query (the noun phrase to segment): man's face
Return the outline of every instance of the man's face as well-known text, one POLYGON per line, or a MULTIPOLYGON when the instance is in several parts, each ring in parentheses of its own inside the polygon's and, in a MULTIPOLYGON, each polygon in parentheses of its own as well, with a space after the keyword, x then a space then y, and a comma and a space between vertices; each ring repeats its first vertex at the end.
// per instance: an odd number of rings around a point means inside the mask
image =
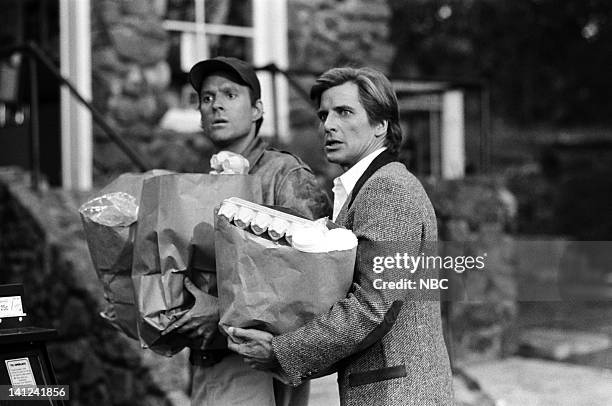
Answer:
POLYGON ((381 124, 370 124, 367 114, 358 97, 358 86, 352 82, 345 83, 328 89, 322 93, 318 112, 318 116, 322 123, 325 137, 325 151, 328 161, 349 168, 360 160, 384 145, 384 138, 381 134, 381 124))
POLYGON ((255 122, 261 115, 259 100, 254 107, 251 103, 249 87, 236 82, 227 73, 219 72, 209 76, 203 81, 200 93, 200 100, 201 126, 205 135, 216 145, 220 147, 229 148, 255 135, 255 122))

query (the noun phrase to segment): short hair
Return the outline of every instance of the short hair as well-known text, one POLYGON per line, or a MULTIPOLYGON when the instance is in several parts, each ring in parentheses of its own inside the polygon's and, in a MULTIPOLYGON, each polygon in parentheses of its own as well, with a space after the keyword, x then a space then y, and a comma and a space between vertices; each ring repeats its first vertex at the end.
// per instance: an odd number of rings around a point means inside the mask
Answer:
POLYGON ((385 120, 389 123, 385 138, 385 145, 391 153, 397 154, 402 140, 402 133, 399 121, 399 110, 397 98, 390 81, 384 74, 374 69, 365 67, 359 68, 347 67, 331 68, 322 74, 311 88, 310 96, 312 100, 319 104, 323 92, 333 87, 349 82, 355 83, 358 87, 359 102, 363 105, 371 124, 385 120))
MULTIPOLYGON (((257 100, 261 99, 257 99, 254 93, 255 93, 251 87, 248 87, 250 96, 251 104, 253 106, 255 106, 257 100)), ((262 112, 262 116, 257 120, 256 121, 256 129, 255 134, 258 135, 263 122, 263 109, 262 112)))

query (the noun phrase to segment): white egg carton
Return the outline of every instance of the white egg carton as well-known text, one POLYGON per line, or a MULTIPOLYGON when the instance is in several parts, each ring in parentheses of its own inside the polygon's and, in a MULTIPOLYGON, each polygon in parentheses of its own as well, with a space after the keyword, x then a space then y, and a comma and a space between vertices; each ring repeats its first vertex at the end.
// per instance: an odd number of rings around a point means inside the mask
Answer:
POLYGON ((244 229, 249 228, 257 235, 261 235, 266 232, 272 240, 276 241, 284 237, 291 244, 292 230, 301 226, 305 227, 314 225, 313 221, 292 215, 235 197, 231 197, 223 201, 217 215, 224 217, 238 227, 244 229))

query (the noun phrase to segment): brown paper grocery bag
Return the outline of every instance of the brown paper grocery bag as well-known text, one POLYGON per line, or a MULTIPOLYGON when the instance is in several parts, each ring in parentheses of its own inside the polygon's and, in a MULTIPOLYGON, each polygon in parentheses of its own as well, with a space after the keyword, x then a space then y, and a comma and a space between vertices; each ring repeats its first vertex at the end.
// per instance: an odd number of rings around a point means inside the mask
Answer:
POLYGON ((356 247, 351 250, 322 253, 307 253, 258 236, 232 225, 223 216, 218 216, 215 231, 215 241, 220 318, 220 326, 226 333, 228 327, 258 328, 276 334, 292 331, 303 325, 317 315, 327 310, 338 300, 346 297, 352 282, 356 252, 356 247))
POLYGON ((139 331, 141 343, 162 354, 171 355, 190 343, 174 332, 162 337, 162 331, 187 311, 193 303, 193 298, 183 287, 183 281, 186 275, 203 291, 216 295, 215 252, 214 243, 214 208, 227 198, 236 196, 253 201, 261 201, 262 195, 260 182, 256 177, 245 175, 174 174, 152 178, 144 183, 140 204, 135 240, 132 274, 139 313, 139 331))
POLYGON ((106 308, 101 312, 101 316, 129 337, 138 339, 137 326, 138 312, 135 304, 134 293, 131 277, 133 238, 134 239, 136 216, 137 211, 127 212, 121 207, 112 207, 111 200, 104 198, 119 193, 124 193, 132 198, 133 202, 137 205, 140 199, 143 180, 156 176, 173 173, 165 170, 154 170, 144 173, 127 173, 120 176, 100 191, 87 202, 80 207, 79 211, 95 270, 103 286, 104 296, 107 302, 106 308))

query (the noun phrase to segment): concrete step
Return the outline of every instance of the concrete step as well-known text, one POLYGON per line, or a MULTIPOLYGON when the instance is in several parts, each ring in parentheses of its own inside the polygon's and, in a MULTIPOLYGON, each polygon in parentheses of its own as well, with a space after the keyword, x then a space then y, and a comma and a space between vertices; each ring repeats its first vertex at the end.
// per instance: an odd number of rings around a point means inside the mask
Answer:
MULTIPOLYGON (((563 363, 514 357, 512 358, 462 366, 463 371, 480 385, 480 390, 471 388, 468 382, 460 376, 454 376, 454 385, 456 404, 462 406, 610 406, 612 402, 612 371, 603 369, 571 365, 563 363)), ((340 406, 336 380, 338 376, 335 374, 311 381, 310 406, 340 406)))
POLYGON ((514 357, 506 359, 462 366, 465 372, 479 383, 483 392, 495 400, 495 406, 610 406, 612 402, 612 370, 594 368, 549 361, 514 357))
POLYGON ((608 335, 600 333, 548 328, 531 328, 522 332, 519 338, 519 350, 521 355, 555 360, 559 361, 569 359, 574 356, 598 352, 608 349, 612 345, 612 341, 608 335))

